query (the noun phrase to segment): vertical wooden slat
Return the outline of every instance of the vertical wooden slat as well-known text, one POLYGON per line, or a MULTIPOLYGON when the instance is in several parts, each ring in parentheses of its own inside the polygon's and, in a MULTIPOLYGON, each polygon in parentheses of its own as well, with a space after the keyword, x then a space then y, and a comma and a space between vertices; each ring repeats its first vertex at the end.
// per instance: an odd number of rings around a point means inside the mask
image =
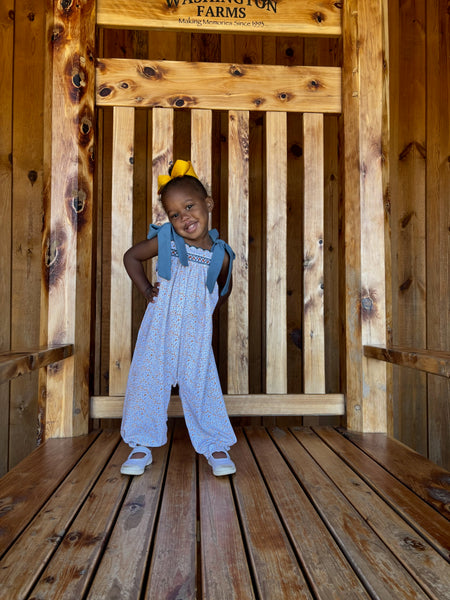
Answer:
POLYGON ((344 10, 344 79, 343 94, 345 147, 344 151, 345 175, 345 283, 347 362, 347 423, 349 428, 367 431, 386 431, 387 424, 386 367, 381 362, 361 357, 361 344, 386 344, 385 308, 384 213, 382 175, 382 111, 383 88, 382 15, 381 4, 376 0, 364 2, 354 0, 346 3, 344 10))
MULTIPOLYGON (((427 140, 426 205, 427 233, 426 237, 427 279, 427 348, 446 351, 450 348, 450 316, 449 312, 450 280, 450 240, 449 235, 450 213, 450 167, 449 163, 450 143, 450 129, 448 125, 450 121, 450 26, 447 1, 441 0, 426 4, 427 42, 427 102, 427 140)), ((428 438, 429 458, 448 469, 450 468, 450 445, 448 441, 450 422, 449 400, 450 396, 450 379, 428 375, 428 438)))
MULTIPOLYGON (((167 221, 167 216, 161 205, 157 191, 157 185, 158 175, 163 174, 167 174, 169 170, 169 166, 173 160, 174 115, 173 109, 161 108, 154 108, 152 112, 152 223, 160 225, 167 221)), ((156 280, 156 259, 152 259, 152 272, 151 279, 156 280)))
MULTIPOLYGON (((10 0, 1 4, 0 13, 0 58, 2 66, 0 73, 0 88, 2 92, 0 97, 0 217, 3 233, 0 237, 0 304, 3 308, 0 323, 0 351, 6 351, 10 350, 11 304, 11 264, 12 168, 11 162, 12 150, 12 131, 14 32, 14 1, 10 0)), ((1 420, 0 429, 0 477, 8 470, 9 409, 9 382, 0 386, 0 412, 5 417, 1 420)))
POLYGON ((324 189, 323 185, 324 175, 323 114, 308 113, 303 115, 304 137, 304 258, 303 262, 304 274, 304 308, 303 331, 304 373, 304 393, 325 393, 325 350, 324 327, 324 267, 323 263, 324 233, 324 189))
POLYGON ((267 246, 266 267, 266 389, 266 393, 287 393, 287 369, 286 365, 287 351, 286 296, 286 232, 287 216, 286 212, 287 164, 286 150, 287 128, 286 112, 266 112, 266 119, 266 242, 267 246))
POLYGON ((91 341, 90 336, 91 327, 92 219, 94 158, 94 93, 95 3, 89 0, 67 11, 65 1, 55 0, 47 28, 47 43, 51 50, 48 65, 52 70, 52 84, 45 102, 46 114, 45 127, 52 132, 50 160, 46 160, 45 210, 50 219, 45 223, 44 240, 46 250, 44 258, 44 270, 48 276, 48 288, 44 283, 43 294, 48 293, 48 311, 41 311, 41 318, 47 325, 47 343, 75 343, 75 355, 55 367, 47 369, 46 413, 46 435, 50 437, 78 435, 87 432, 89 420, 89 376, 91 341))
MULTIPOLYGON (((211 197, 212 191, 212 154, 211 150, 212 146, 212 110, 199 110, 193 109, 191 112, 191 159, 195 172, 211 197)), ((209 222, 210 229, 212 225, 212 217, 210 213, 209 222)))
POLYGON ((134 150, 134 108, 115 107, 113 121, 112 197, 111 226, 111 273, 110 344, 109 391, 111 395, 123 394, 126 388, 126 384, 131 358, 131 322, 132 284, 123 266, 123 254, 132 245, 133 205, 133 172, 134 150))
MULTIPOLYGON (((426 41, 422 25, 426 22, 426 3, 398 3, 398 9, 395 13, 399 29, 392 37, 391 46, 396 55, 391 78, 394 82, 391 124, 395 133, 395 144, 392 155, 392 168, 396 170, 392 183, 392 240, 392 254, 396 257, 393 270, 393 306, 395 325, 393 332, 393 343, 423 349, 426 344, 426 225, 425 221, 426 193, 426 41)), ((427 378, 425 374, 407 369, 394 368, 394 381, 396 392, 397 433, 402 441, 422 453, 427 453, 427 378)), ((391 10, 395 11, 395 3, 391 10)))
POLYGON ((233 292, 228 301, 228 394, 247 394, 249 390, 248 357, 249 343, 249 307, 248 258, 249 206, 249 113, 245 111, 230 111, 229 115, 228 178, 228 240, 236 255, 233 279, 233 292))

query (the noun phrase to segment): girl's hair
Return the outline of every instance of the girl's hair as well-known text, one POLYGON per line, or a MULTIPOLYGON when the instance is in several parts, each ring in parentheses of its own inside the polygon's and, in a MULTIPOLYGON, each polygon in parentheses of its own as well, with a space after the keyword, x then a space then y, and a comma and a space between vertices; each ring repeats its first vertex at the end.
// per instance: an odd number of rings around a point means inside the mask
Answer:
POLYGON ((190 175, 184 175, 180 177, 176 177, 172 179, 164 186, 160 192, 160 200, 163 204, 166 194, 171 190, 175 190, 179 187, 190 187, 193 191, 197 193, 204 199, 208 197, 208 194, 205 188, 199 179, 190 175))

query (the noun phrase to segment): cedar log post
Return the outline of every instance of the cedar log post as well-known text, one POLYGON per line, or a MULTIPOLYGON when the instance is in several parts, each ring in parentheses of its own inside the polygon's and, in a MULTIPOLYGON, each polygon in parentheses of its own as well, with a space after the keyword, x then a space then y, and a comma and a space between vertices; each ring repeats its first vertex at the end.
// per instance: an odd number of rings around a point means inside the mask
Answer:
POLYGON ((43 240, 43 275, 41 329, 41 343, 46 344, 74 343, 74 355, 47 368, 41 379, 41 409, 46 437, 68 437, 87 433, 89 421, 89 371, 92 292, 92 217, 94 161, 94 88, 95 0, 53 0, 53 5, 48 10, 47 37, 46 106, 45 123, 46 130, 45 149, 45 189, 44 196, 45 216, 43 240))
POLYGON ((345 271, 343 295, 345 306, 347 428, 358 431, 385 432, 391 429, 388 416, 386 364, 363 356, 363 345, 386 345, 385 227, 383 186, 383 88, 383 0, 348 0, 344 5, 343 17, 344 53, 343 82, 344 180, 344 217, 345 271))

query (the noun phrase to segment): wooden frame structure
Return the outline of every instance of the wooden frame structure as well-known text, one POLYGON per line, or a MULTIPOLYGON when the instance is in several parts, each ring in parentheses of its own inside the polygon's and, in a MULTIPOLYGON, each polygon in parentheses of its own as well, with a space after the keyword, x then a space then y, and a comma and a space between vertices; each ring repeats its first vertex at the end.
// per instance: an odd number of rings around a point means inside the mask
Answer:
MULTIPOLYGON (((245 204, 241 202, 238 180, 248 187, 245 138, 249 110, 263 110, 267 116, 266 193, 268 199, 283 190, 283 174, 270 170, 277 161, 284 162, 279 151, 286 133, 285 111, 294 110, 304 112, 304 137, 312 142, 305 147, 304 166, 305 205, 304 264, 303 284, 306 298, 312 289, 315 312, 304 309, 304 394, 286 394, 285 366, 284 281, 275 295, 267 295, 265 334, 268 347, 266 393, 248 396, 246 315, 245 304, 232 299, 229 304, 228 336, 229 352, 227 404, 231 414, 290 415, 345 414, 348 428, 361 431, 393 431, 385 361, 435 371, 437 363, 448 365, 448 354, 428 353, 427 360, 411 361, 411 357, 422 350, 386 348, 390 311, 386 303, 387 262, 384 205, 386 169, 382 159, 387 143, 383 45, 385 9, 383 1, 360 2, 351 0, 342 7, 309 1, 301 6, 286 2, 276 20, 255 20, 262 7, 275 14, 276 2, 248 3, 246 19, 226 22, 201 20, 205 31, 245 32, 285 33, 314 36, 343 36, 343 68, 273 67, 253 65, 114 60, 95 57, 95 27, 122 26, 176 30, 197 30, 199 22, 183 15, 184 3, 153 3, 143 11, 138 0, 123 13, 123 7, 113 0, 75 4, 55 0, 47 25, 49 38, 46 80, 46 97, 45 217, 42 254, 44 272, 41 307, 41 353, 52 357, 52 347, 73 347, 63 362, 53 363, 41 374, 41 407, 46 437, 79 435, 88 431, 90 417, 118 417, 132 347, 123 344, 130 327, 129 320, 112 312, 112 320, 122 328, 112 331, 111 382, 110 396, 91 398, 89 386, 92 316, 95 105, 115 105, 115 149, 113 191, 119 208, 113 216, 122 226, 113 228, 114 265, 118 266, 121 251, 130 241, 130 215, 126 200, 132 178, 133 111, 136 106, 153 106, 153 179, 171 157, 172 107, 189 107, 192 115, 191 156, 203 180, 211 182, 211 152, 202 152, 211 128, 211 112, 216 106, 229 110, 230 165, 236 177, 229 177, 228 239, 240 252, 235 285, 245 299, 248 285, 246 269, 247 230, 245 204), (340 277, 345 347, 340 394, 324 394, 323 359, 323 312, 320 301, 322 268, 320 245, 323 216, 320 187, 322 115, 328 111, 341 114, 343 191, 343 258, 340 277), (181 93, 189 81, 190 93, 181 93)), ((281 235, 286 225, 267 203, 267 285, 283 271, 281 235)), ((119 286, 113 288, 113 308, 130 298, 129 284, 118 270, 119 286)), ((39 367, 28 349, 19 349, 25 356, 4 356, 10 370, 31 359, 26 369, 39 367)), ((181 414, 176 400, 170 414, 181 414)), ((154 219, 161 218, 155 203, 154 219)))

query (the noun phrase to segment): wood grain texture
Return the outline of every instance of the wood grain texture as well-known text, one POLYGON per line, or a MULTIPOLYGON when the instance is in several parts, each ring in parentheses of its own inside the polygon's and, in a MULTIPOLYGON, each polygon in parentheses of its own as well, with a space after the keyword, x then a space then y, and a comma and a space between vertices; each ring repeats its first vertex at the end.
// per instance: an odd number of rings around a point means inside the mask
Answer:
POLYGON ((294 597, 299 599, 308 599, 312 597, 303 575, 296 562, 295 556, 290 547, 285 532, 279 519, 273 511, 272 501, 263 483, 263 479, 252 459, 252 454, 242 431, 237 431, 238 443, 234 452, 239 453, 239 468, 233 479, 237 504, 240 514, 242 527, 251 563, 257 575, 255 583, 260 597, 265 598, 285 598, 294 597))
POLYGON ((44 201, 50 218, 45 225, 43 243, 46 250, 43 257, 44 284, 42 293, 49 296, 41 316, 46 344, 75 343, 75 356, 63 362, 60 369, 47 371, 46 435, 50 437, 87 433, 89 417, 88 395, 90 350, 92 276, 92 225, 94 150, 94 91, 95 3, 88 0, 67 16, 64 2, 55 2, 49 16, 48 30, 50 50, 51 81, 46 99, 45 125, 51 132, 50 154, 46 164, 44 201))
POLYGON ((229 394, 246 394, 249 390, 249 375, 248 370, 249 348, 249 283, 248 279, 249 227, 249 113, 230 111, 228 115, 229 122, 228 167, 228 241, 236 255, 233 271, 233 293, 228 300, 228 366, 227 389, 229 394))
POLYGON ((113 123, 112 191, 111 230, 111 259, 110 344, 109 389, 111 394, 120 394, 125 392, 129 369, 132 357, 131 338, 131 324, 132 283, 123 265, 123 254, 133 245, 133 181, 135 113, 133 108, 114 107, 113 123))
POLYGON ((63 541, 58 547, 50 563, 42 573, 37 583, 32 590, 32 594, 35 598, 52 596, 57 597, 79 598, 83 596, 94 573, 101 550, 101 546, 97 542, 106 538, 127 490, 128 478, 120 475, 119 471, 121 463, 126 460, 129 453, 129 447, 121 443, 108 462, 66 534, 63 541))
MULTIPOLYGON (((347 560, 358 573, 370 594, 382 598, 403 597, 418 598, 422 599, 426 597, 412 577, 402 569, 401 564, 381 542, 378 537, 349 501, 332 485, 326 472, 317 469, 317 463, 292 435, 281 430, 273 433, 274 439, 296 475, 301 480, 305 490, 327 526, 341 547, 345 547, 347 560)), ((291 431, 301 440, 302 433, 309 430, 296 427, 291 431)))
POLYGON ((1 496, 0 505, 9 508, 1 513, 0 543, 0 554, 3 554, 15 538, 21 533, 32 517, 39 511, 50 495, 89 447, 98 435, 97 431, 87 436, 57 440, 48 440, 7 473, 1 480, 1 496), (57 455, 58 460, 54 461, 57 455))
POLYGON ((200 538, 201 547, 202 591, 205 598, 214 598, 214 600, 251 600, 255 598, 250 572, 247 565, 245 550, 241 535, 239 522, 234 500, 230 477, 211 477, 211 468, 202 456, 198 464, 200 493, 199 502, 200 538))
POLYGON ((13 546, 2 561, 2 567, 0 571, 0 597, 4 598, 8 596, 17 600, 22 600, 26 597, 36 580, 37 575, 53 554, 56 545, 62 540, 77 512, 80 504, 85 499, 119 441, 120 433, 116 432, 101 433, 75 466, 69 479, 62 483, 56 494, 52 495, 20 537, 20 544, 13 546), (27 556, 27 561, 23 560, 24 551, 27 556))
POLYGON ((323 115, 313 114, 305 114, 303 118, 304 134, 304 220, 303 291, 304 295, 303 344, 304 388, 305 393, 325 393, 325 340, 324 317, 324 192, 323 184, 324 172, 323 123, 323 115))
MULTIPOLYGON (((3 3, 0 9, 0 59, 2 63, 2 68, 0 72, 0 86, 2 90, 0 97, 0 196, 2 200, 0 204, 0 220, 2 224, 3 234, 0 238, 0 271, 3 275, 0 279, 0 306, 9 307, 11 303, 11 262, 12 206, 12 162, 13 86, 14 25, 14 1, 10 0, 3 3)), ((0 413, 6 417, 2 419, 0 426, 0 476, 8 470, 9 438, 9 384, 0 386, 0 413)), ((11 330, 11 315, 9 310, 3 312, 2 318, 0 322, 0 351, 6 351, 10 349, 11 330)))
POLYGON ((187 431, 179 424, 175 427, 174 439, 177 444, 171 456, 169 463, 169 475, 166 479, 164 488, 159 525, 156 535, 146 594, 146 599, 178 597, 188 600, 194 600, 196 596, 195 579, 197 559, 196 550, 197 521, 196 516, 196 462, 195 453, 192 446, 186 444, 188 437, 187 431), (175 513, 178 517, 175 524, 172 518, 175 513))
POLYGON ((73 355, 73 344, 57 346, 48 348, 34 349, 29 349, 25 351, 20 351, 0 353, 0 384, 29 372, 34 371, 50 364, 58 362, 68 357, 73 355))
POLYGON ((448 378, 450 378, 450 353, 436 350, 417 350, 410 348, 403 348, 399 347, 391 348, 385 348, 381 346, 364 346, 364 355, 367 357, 385 361, 394 364, 418 370, 448 378))
MULTIPOLYGON (((276 393, 272 394, 224 395, 225 402, 229 416, 265 416, 320 415, 341 415, 345 414, 344 394, 289 394, 276 393)), ((91 418, 122 418, 123 396, 100 396, 91 398, 91 418)), ((182 416, 183 412, 180 399, 176 396, 172 396, 167 414, 171 417, 182 416)))
POLYGON ((212 111, 208 110, 197 110, 195 109, 191 111, 191 152, 190 156, 195 172, 211 197, 212 191, 212 111))
POLYGON ((361 433, 348 431, 344 435, 385 468, 390 473, 436 509, 449 520, 450 518, 450 477, 448 471, 440 467, 399 441, 381 434, 373 433, 361 433))
POLYGON ((286 146, 287 124, 286 113, 279 113, 271 112, 266 114, 266 393, 287 393, 287 316, 286 299, 287 287, 286 278, 287 248, 286 239, 287 217, 287 167, 286 146))
POLYGON ((261 3, 250 2, 242 3, 237 2, 233 6, 201 5, 170 0, 149 4, 139 0, 133 0, 125 7, 116 0, 99 0, 97 21, 100 26, 108 27, 138 29, 138 28, 172 30, 214 31, 216 32, 280 34, 315 35, 339 36, 341 32, 340 15, 340 5, 330 0, 323 2, 315 0, 307 0, 299 6, 296 0, 272 1, 261 3))
MULTIPOLYGON (((450 172, 448 166, 448 159, 450 147, 450 133, 448 128, 442 127, 442 123, 450 122, 450 36, 450 26, 448 16, 448 6, 442 0, 426 6, 427 62, 426 66, 427 82, 427 95, 426 99, 427 113, 426 121, 427 139, 426 200, 426 260, 427 310, 427 348, 445 350, 450 350, 450 316, 443 299, 448 299, 450 294, 450 241, 448 231, 450 220, 450 172), (447 81, 447 85, 442 85, 443 80, 447 81)), ((448 409, 450 394, 450 382, 431 376, 428 380, 427 416, 428 420, 428 457, 450 470, 450 445, 447 440, 450 429, 450 415, 448 409)))
MULTIPOLYGON (((348 598, 369 598, 367 593, 334 540, 330 536, 326 526, 312 507, 307 496, 286 463, 273 445, 268 442, 268 434, 264 429, 246 428, 245 432, 269 488, 280 513, 281 518, 308 577, 312 589, 316 597, 339 600, 343 597, 348 598)), ((281 435, 279 429, 273 429, 274 435, 281 435)))
POLYGON ((374 531, 397 559, 407 570, 420 586, 432 598, 439 600, 446 597, 450 588, 450 564, 407 523, 391 508, 359 477, 354 472, 351 468, 343 464, 339 457, 311 431, 299 432, 294 433, 314 459, 327 473, 336 486, 374 531))
POLYGON ((321 428, 314 429, 316 433, 354 470, 359 473, 364 480, 422 536, 445 558, 448 558, 450 547, 450 523, 443 515, 439 515, 433 507, 424 504, 416 494, 388 472, 384 468, 355 445, 348 445, 344 437, 331 428, 321 428))
POLYGON ((96 573, 88 595, 88 600, 98 600, 119 595, 123 598, 137 598, 143 585, 145 573, 146 557, 149 551, 149 545, 156 525, 157 511, 162 490, 163 479, 167 463, 169 445, 164 447, 152 449, 153 464, 143 477, 137 477, 133 478, 112 535, 108 542, 104 556, 96 573), (130 565, 130 554, 135 558, 130 565), (111 572, 114 572, 114 578, 111 578, 111 572))
POLYGON ((339 113, 341 109, 341 70, 337 67, 311 67, 239 64, 204 62, 149 61, 125 59, 102 59, 97 62, 97 84, 96 103, 100 106, 110 105, 121 106, 212 109, 221 110, 254 110, 267 111, 324 112, 339 113))

